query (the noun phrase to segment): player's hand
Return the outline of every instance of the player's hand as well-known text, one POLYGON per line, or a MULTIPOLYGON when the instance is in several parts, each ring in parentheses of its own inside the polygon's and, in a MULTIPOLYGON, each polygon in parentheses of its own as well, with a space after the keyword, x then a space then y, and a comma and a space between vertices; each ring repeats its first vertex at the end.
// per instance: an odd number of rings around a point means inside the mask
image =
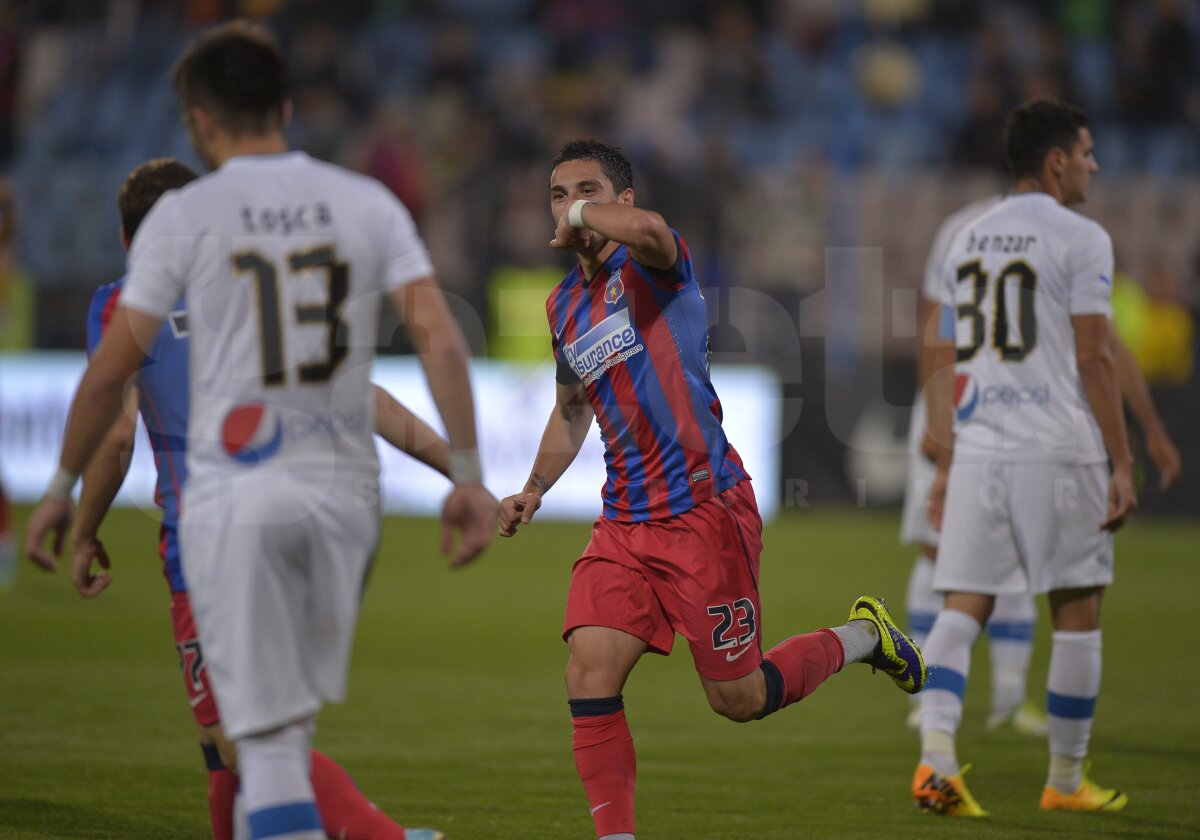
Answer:
POLYGON ((928 520, 933 527, 940 532, 942 527, 948 478, 948 470, 938 469, 929 491, 926 514, 928 520))
POLYGON ((32 562, 46 571, 53 572, 58 570, 58 557, 62 552, 65 540, 73 519, 73 502, 69 499, 63 499, 44 497, 34 510, 26 524, 25 553, 32 562), (45 548, 43 544, 48 534, 53 534, 52 551, 45 548))
POLYGON ((529 490, 504 498, 500 504, 500 517, 499 534, 504 537, 510 537, 514 535, 520 525, 529 523, 541 505, 542 498, 541 493, 536 490, 529 490))
POLYGON ((456 568, 469 564, 485 549, 493 538, 498 506, 497 500, 481 483, 456 485, 445 501, 442 511, 442 554, 449 555, 453 551, 452 567, 456 568), (460 538, 457 548, 454 547, 454 531, 459 531, 460 538))
POLYGON ((575 229, 567 220, 565 213, 558 221, 555 231, 555 235, 548 245, 553 249, 579 252, 587 250, 591 243, 592 231, 585 229, 575 229))
POLYGON ((111 584, 111 577, 107 574, 101 573, 93 574, 92 565, 95 561, 103 570, 110 569, 110 560, 102 543, 93 535, 78 535, 74 537, 70 571, 70 579, 83 598, 94 598, 111 584))
POLYGON ((1165 491, 1179 478, 1182 470, 1181 457, 1179 451, 1165 432, 1160 430, 1146 435, 1145 443, 1147 453, 1159 474, 1159 491, 1165 491))
POLYGON ((1114 469, 1109 481, 1107 518, 1100 526, 1101 530, 1117 531, 1125 522, 1137 507, 1136 495, 1133 484, 1132 465, 1114 469))

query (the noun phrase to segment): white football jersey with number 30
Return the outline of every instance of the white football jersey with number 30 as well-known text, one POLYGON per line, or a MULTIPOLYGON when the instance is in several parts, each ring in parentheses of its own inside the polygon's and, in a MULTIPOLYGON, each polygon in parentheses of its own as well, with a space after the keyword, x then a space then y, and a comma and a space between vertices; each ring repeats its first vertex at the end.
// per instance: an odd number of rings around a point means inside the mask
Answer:
POLYGON ((1078 377, 1072 315, 1110 314, 1114 256, 1110 238, 1100 225, 1066 208, 1046 193, 1022 193, 1001 199, 962 225, 951 240, 941 267, 939 300, 953 316, 957 357, 955 391, 955 457, 1019 461, 1050 461, 1083 464, 1106 460, 1102 439, 1078 377))

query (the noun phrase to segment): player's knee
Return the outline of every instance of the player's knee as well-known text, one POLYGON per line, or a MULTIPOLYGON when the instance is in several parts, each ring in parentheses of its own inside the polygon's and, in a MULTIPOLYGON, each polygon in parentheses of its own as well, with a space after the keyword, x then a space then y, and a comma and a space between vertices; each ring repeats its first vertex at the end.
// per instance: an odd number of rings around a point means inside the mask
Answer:
POLYGON ((572 656, 568 662, 565 674, 566 686, 570 697, 607 697, 619 693, 619 687, 614 688, 615 681, 611 673, 611 669, 593 664, 581 658, 572 656))
POLYGON ((758 718, 763 710, 763 702, 761 698, 756 698, 748 693, 709 695, 708 700, 710 706, 715 713, 732 721, 740 723, 752 721, 758 718))

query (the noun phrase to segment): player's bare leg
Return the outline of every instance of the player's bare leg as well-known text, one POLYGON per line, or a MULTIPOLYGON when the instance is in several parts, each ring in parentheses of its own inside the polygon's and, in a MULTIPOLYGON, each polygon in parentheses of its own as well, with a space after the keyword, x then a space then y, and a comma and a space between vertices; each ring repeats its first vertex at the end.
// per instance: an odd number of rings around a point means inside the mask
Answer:
POLYGON ((586 793, 597 836, 609 840, 628 840, 634 837, 634 792, 636 777, 636 757, 624 710, 621 692, 628 676, 648 646, 644 641, 625 632, 606 627, 587 626, 575 628, 567 639, 570 655, 565 676, 573 726, 573 749, 577 770, 586 793))

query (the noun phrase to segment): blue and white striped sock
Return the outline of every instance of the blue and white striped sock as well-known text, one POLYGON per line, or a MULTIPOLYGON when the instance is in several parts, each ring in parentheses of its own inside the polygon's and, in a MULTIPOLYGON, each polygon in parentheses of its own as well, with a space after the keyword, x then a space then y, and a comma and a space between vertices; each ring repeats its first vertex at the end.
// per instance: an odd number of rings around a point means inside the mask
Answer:
POLYGON ((909 577, 906 594, 906 610, 910 637, 924 653, 928 635, 944 602, 943 596, 933 590, 934 561, 923 555, 918 554, 909 577))
POLYGON ((1080 786, 1083 776, 1082 764, 1087 752, 1096 700, 1100 684, 1102 640, 1101 631, 1079 632, 1057 631, 1053 633, 1053 642, 1047 688, 1048 736, 1051 761, 1047 784, 1066 794, 1074 793, 1080 786))
POLYGON ((992 678, 992 717, 1002 718, 1012 713, 1026 698, 1027 673, 1032 654, 1036 614, 1033 596, 1028 593, 997 595, 993 612, 986 626, 989 642, 989 650, 992 678))
POLYGON ((237 739, 242 797, 252 840, 323 840, 325 834, 320 820, 310 779, 309 749, 310 737, 307 724, 299 723, 263 734, 237 739))
POLYGON ((963 704, 972 646, 983 628, 974 618, 958 610, 943 609, 938 615, 928 638, 924 655, 929 674, 922 696, 921 709, 922 763, 930 764, 941 776, 956 776, 959 771, 953 740, 961 721, 963 704))

